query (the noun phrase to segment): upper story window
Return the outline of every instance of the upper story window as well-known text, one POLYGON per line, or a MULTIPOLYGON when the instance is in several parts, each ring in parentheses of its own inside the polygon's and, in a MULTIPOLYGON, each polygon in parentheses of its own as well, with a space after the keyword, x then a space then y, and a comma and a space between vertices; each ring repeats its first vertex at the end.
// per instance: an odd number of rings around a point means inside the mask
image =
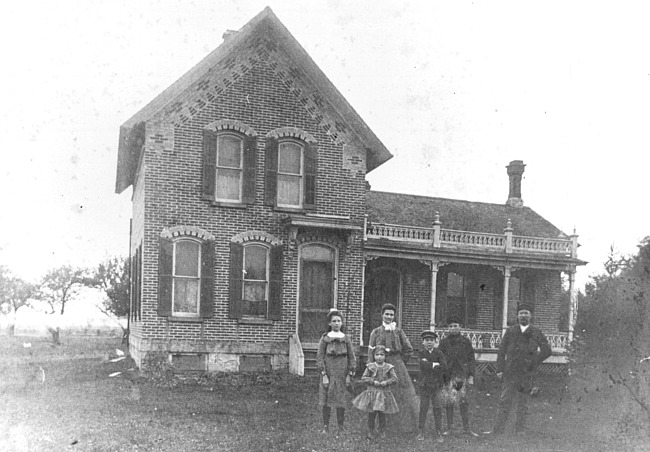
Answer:
POLYGON ((239 136, 232 134, 221 134, 217 136, 216 157, 216 188, 215 199, 218 201, 230 201, 241 202, 242 198, 243 164, 243 160, 244 140, 239 136))
POLYGON ((302 207, 303 201, 303 155, 304 147, 300 142, 293 141, 280 141, 278 149, 277 191, 277 205, 283 207, 302 207))
POLYGON ((255 186, 257 155, 257 144, 256 137, 229 130, 219 130, 205 129, 204 133, 203 142, 204 151, 203 156, 203 179, 202 190, 204 198, 217 203, 240 204, 253 204, 255 199, 255 186))
POLYGON ((265 204, 281 208, 310 210, 316 208, 317 191, 318 153, 316 145, 312 142, 293 137, 301 134, 292 129, 293 136, 267 136, 266 140, 265 165, 265 204))
POLYGON ((160 242, 159 269, 159 290, 158 311, 160 315, 171 317, 211 317, 213 310, 213 278, 214 240, 203 240, 183 235, 173 237, 161 237, 160 242))

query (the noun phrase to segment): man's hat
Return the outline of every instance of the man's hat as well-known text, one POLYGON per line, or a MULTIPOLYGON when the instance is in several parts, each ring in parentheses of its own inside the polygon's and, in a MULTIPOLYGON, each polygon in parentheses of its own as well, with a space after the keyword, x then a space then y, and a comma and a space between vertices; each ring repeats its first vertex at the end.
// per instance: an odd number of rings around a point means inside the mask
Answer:
POLYGON ((523 310, 526 310, 532 313, 533 311, 533 306, 527 303, 523 302, 521 303, 519 303, 517 307, 517 313, 518 313, 523 310))
POLYGON ((437 339, 438 337, 437 333, 431 330, 426 330, 422 332, 421 335, 422 340, 424 340, 426 338, 430 338, 437 339))
POLYGON ((463 323, 462 319, 458 316, 454 315, 452 315, 447 318, 447 325, 454 323, 461 324, 463 323))

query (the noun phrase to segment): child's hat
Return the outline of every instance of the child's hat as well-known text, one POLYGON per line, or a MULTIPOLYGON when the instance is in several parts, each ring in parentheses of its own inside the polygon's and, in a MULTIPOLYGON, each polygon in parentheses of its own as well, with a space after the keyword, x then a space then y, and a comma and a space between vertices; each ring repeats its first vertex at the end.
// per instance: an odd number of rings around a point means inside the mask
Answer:
POLYGON ((380 351, 384 353, 385 355, 387 352, 387 348, 383 345, 377 345, 373 350, 373 355, 378 353, 380 351))
POLYGON ((436 333, 432 330, 424 330, 420 335, 423 341, 426 338, 430 338, 437 339, 438 337, 437 333, 436 333))

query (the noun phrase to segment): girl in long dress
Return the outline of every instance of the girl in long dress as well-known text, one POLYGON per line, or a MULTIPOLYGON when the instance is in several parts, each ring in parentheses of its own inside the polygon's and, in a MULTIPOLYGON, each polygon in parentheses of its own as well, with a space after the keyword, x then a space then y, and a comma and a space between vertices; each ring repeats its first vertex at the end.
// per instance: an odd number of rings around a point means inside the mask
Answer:
POLYGON ((341 331, 343 318, 340 312, 333 309, 328 314, 329 331, 322 336, 319 342, 316 365, 321 374, 321 383, 319 387, 319 404, 322 408, 323 431, 328 433, 331 409, 336 407, 338 429, 340 433, 344 428, 345 410, 352 398, 348 388, 351 384, 351 378, 356 370, 356 361, 353 346, 349 336, 341 331))
POLYGON ((418 424, 419 404, 415 389, 405 364, 413 352, 411 343, 401 328, 397 327, 395 321, 396 307, 391 304, 384 304, 382 308, 382 318, 383 324, 372 331, 369 340, 368 361, 373 362, 373 349, 380 344, 386 348, 386 362, 394 366, 398 381, 392 390, 399 408, 399 412, 390 423, 400 432, 412 432, 416 430, 418 424))

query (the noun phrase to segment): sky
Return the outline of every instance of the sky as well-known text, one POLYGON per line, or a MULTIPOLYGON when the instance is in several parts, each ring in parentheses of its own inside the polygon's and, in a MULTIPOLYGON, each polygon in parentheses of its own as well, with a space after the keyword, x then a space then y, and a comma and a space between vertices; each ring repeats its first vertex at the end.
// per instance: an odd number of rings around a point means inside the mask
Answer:
POLYGON ((268 5, 395 157, 367 175, 372 189, 504 204, 508 194, 507 163, 518 158, 527 164, 521 189, 524 203, 569 235, 575 228, 580 240, 579 257, 590 263, 578 270, 578 286, 599 272, 612 244, 622 254, 636 253, 638 241, 650 234, 648 151, 650 143, 650 32, 643 2, 398 1, 279 1, 65 0, 54 2, 40 0, 5 4, 0 22, 0 47, 3 57, 0 88, 0 263, 27 280, 36 280, 48 270, 64 264, 92 266, 108 256, 127 255, 132 192, 114 193, 119 126, 220 44, 224 30, 238 29, 268 5))

